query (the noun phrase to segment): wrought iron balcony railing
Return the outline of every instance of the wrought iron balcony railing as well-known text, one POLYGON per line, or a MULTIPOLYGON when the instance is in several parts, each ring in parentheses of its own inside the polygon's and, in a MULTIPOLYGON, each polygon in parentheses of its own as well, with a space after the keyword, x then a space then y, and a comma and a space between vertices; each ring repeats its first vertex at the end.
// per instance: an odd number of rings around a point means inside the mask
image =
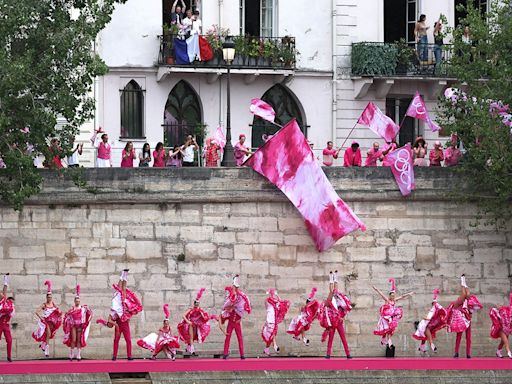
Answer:
POLYGON ((402 76, 425 77, 450 77, 450 63, 453 53, 453 49, 452 45, 423 44, 419 43, 410 45, 403 42, 391 43, 368 42, 352 43, 352 75, 357 76, 380 76, 385 77, 402 76))
MULTIPOLYGON (((231 64, 232 68, 284 69, 295 69, 296 65, 296 57, 298 53, 295 47, 295 38, 286 36, 284 37, 263 37, 235 36, 233 39, 235 46, 235 57, 231 64)), ((190 63, 181 64, 177 64, 176 55, 176 49, 180 49, 178 40, 181 38, 177 35, 167 34, 160 37, 160 49, 158 65, 162 66, 185 67, 225 67, 226 63, 223 58, 222 53, 222 38, 217 36, 203 36, 213 51, 213 59, 206 61, 201 61, 198 57, 190 63)))

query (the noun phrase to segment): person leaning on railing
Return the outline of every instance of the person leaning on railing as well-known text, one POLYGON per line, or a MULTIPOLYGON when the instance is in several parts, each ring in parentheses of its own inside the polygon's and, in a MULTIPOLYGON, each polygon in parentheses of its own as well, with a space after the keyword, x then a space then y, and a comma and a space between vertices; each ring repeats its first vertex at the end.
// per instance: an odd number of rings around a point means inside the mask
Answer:
POLYGON ((440 20, 436 22, 435 21, 433 33, 435 46, 434 47, 434 52, 436 70, 440 65, 442 61, 442 47, 444 43, 443 38, 442 28, 443 26, 441 20, 440 20))

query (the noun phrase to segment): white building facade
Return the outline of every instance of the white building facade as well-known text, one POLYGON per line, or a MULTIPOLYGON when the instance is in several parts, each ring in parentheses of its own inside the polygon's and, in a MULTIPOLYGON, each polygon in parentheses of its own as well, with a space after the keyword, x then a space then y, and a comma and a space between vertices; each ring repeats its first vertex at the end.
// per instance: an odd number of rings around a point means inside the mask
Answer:
MULTIPOLYGON (((364 154, 374 141, 382 141, 367 128, 359 126, 352 130, 360 114, 368 102, 372 101, 399 123, 416 89, 422 94, 434 117, 437 96, 454 81, 435 69, 433 47, 428 47, 428 60, 410 66, 403 71, 373 72, 364 67, 354 69, 352 63, 353 43, 378 42, 371 50, 378 56, 386 44, 404 37, 414 47, 411 29, 420 14, 427 14, 429 42, 433 42, 433 24, 441 14, 446 15, 449 26, 455 26, 456 4, 466 2, 462 0, 318 0, 313 2, 304 0, 227 0, 203 1, 185 0, 186 6, 200 11, 204 36, 213 24, 228 29, 232 36, 252 36, 244 38, 235 37, 236 58, 231 67, 231 126, 233 142, 244 132, 253 148, 262 144, 262 135, 274 133, 275 128, 251 116, 249 108, 251 98, 262 98, 273 106, 277 114, 277 121, 282 124, 295 117, 309 140, 315 144, 315 149, 323 148, 329 139, 339 146, 351 135, 345 146, 353 139, 359 142, 364 154)), ((96 48, 110 69, 109 73, 98 80, 95 92, 98 106, 94 125, 108 132, 114 148, 114 166, 119 166, 121 149, 131 140, 138 151, 146 141, 154 148, 159 141, 168 147, 181 143, 184 135, 204 132, 205 138, 218 127, 226 125, 227 64, 220 59, 183 65, 175 64, 174 40, 164 33, 163 25, 170 20, 171 0, 131 0, 115 9, 111 21, 99 37, 96 48)), ((421 133, 429 140, 436 140, 439 134, 425 131, 423 125, 408 118, 402 126, 399 142, 413 141, 421 133)), ((478 5, 486 8, 486 2, 479 0, 478 5)))

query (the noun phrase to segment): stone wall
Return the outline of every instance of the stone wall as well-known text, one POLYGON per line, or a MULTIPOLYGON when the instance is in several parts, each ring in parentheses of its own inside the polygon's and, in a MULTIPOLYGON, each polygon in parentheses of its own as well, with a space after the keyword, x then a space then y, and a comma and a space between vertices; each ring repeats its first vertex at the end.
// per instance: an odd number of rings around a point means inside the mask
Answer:
MULTIPOLYGON (((116 282, 120 269, 130 268, 129 286, 142 297, 145 311, 131 322, 134 339, 157 329, 162 321, 162 303, 170 303, 173 328, 202 286, 207 288, 201 304, 211 312, 218 312, 223 300, 223 290, 236 272, 240 274, 243 289, 249 294, 255 311, 243 321, 247 355, 259 355, 264 347, 259 333, 265 317, 263 302, 267 288, 276 287, 282 297, 292 301, 292 309, 278 332, 283 355, 324 355, 326 346, 320 343, 321 329, 317 322, 309 335, 313 345, 305 347, 284 333, 312 286, 319 287, 318 298, 325 298, 328 289, 326 278, 330 270, 338 269, 342 276, 341 288, 350 295, 355 305, 346 322, 349 343, 354 356, 379 356, 383 354, 378 337, 372 334, 382 301, 371 289, 372 283, 386 291, 388 277, 396 277, 399 293, 415 290, 415 296, 403 302, 405 314, 394 339, 398 355, 416 355, 416 343, 410 336, 414 330, 414 323, 429 310, 432 289, 440 287, 442 291, 440 302, 445 306, 457 296, 460 273, 466 273, 471 288, 484 305, 484 310, 476 314, 473 329, 474 355, 493 356, 496 343, 489 338, 490 322, 487 313, 490 306, 508 304, 512 252, 512 233, 473 224, 475 207, 456 205, 448 193, 454 176, 448 169, 420 169, 416 172, 417 190, 411 198, 401 198, 388 168, 352 169, 333 168, 325 170, 336 189, 367 225, 367 231, 354 233, 342 239, 329 252, 317 253, 298 213, 279 191, 249 169, 92 169, 84 171, 83 177, 88 180, 88 191, 78 189, 69 178, 43 170, 45 180, 41 194, 31 200, 21 213, 0 206, 0 273, 11 272, 17 311, 14 321, 14 355, 17 359, 40 357, 41 353, 30 336, 35 326, 34 309, 44 301, 44 279, 53 279, 55 301, 67 309, 72 303, 75 283, 82 285, 82 302, 92 305, 96 317, 107 317, 111 295, 110 284, 116 282)), ((108 358, 111 353, 112 330, 93 326, 84 356, 108 358)), ((438 340, 439 355, 452 355, 454 336, 441 331, 438 340)), ((210 339, 199 350, 220 351, 223 338, 217 327, 212 327, 210 339)), ((67 356, 60 331, 55 342, 56 356, 67 356)), ((135 346, 136 356, 147 356, 145 352, 135 346)), ((337 340, 333 353, 340 354, 340 344, 337 340)))

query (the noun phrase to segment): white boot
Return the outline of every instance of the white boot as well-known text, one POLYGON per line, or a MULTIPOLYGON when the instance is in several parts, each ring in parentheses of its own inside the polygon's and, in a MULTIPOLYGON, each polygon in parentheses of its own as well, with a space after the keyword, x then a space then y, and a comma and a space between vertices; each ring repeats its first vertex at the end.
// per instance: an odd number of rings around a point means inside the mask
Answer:
POLYGON ((265 347, 263 352, 264 352, 265 355, 270 356, 270 351, 269 347, 265 347))
POLYGON ((330 271, 329 274, 329 283, 334 283, 334 276, 332 271, 330 271))
POLYGON ((49 346, 46 342, 45 344, 44 351, 45 357, 47 357, 48 359, 49 355, 49 346))
POLYGON ((72 361, 74 357, 74 348, 70 348, 69 351, 69 360, 72 361))
POLYGON ((335 270, 334 275, 334 282, 337 283, 338 283, 338 272, 339 271, 335 270))
POLYGON ((507 353, 509 358, 512 359, 512 352, 509 352, 507 353))
POLYGON ((437 348, 434 343, 430 343, 430 347, 432 352, 437 353, 437 348))
POLYGON ((465 288, 469 288, 468 287, 466 283, 465 275, 462 275, 461 278, 461 286, 465 288))
POLYGON ((496 354, 497 357, 499 358, 503 358, 502 351, 501 349, 497 349, 496 354))
POLYGON ((76 353, 75 357, 79 362, 81 359, 81 348, 76 348, 76 353))

